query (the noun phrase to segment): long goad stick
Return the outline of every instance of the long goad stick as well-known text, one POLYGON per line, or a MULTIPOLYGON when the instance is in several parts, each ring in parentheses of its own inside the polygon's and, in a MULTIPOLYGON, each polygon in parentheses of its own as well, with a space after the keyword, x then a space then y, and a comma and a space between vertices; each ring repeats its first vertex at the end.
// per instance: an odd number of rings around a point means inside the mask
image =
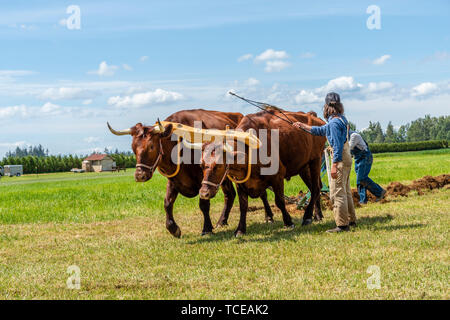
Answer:
MULTIPOLYGON (((240 96, 230 91, 228 93, 262 110, 263 111, 268 113, 292 125, 295 123, 291 120, 289 118, 283 111, 282 109, 267 103, 260 102, 251 100, 240 96), (271 108, 283 114, 285 118, 283 118, 273 113, 268 111, 267 108, 271 108)), ((300 129, 306 132, 311 134, 311 132, 310 131, 303 128, 298 128, 294 126, 295 128, 300 129)))

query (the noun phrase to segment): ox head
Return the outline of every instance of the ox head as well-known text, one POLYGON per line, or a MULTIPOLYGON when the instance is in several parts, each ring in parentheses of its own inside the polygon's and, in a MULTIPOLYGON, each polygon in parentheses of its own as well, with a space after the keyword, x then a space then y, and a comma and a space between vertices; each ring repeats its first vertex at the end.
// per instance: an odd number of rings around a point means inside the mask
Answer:
POLYGON ((202 156, 201 165, 203 173, 203 178, 202 185, 199 191, 200 198, 205 199, 211 199, 216 195, 220 186, 228 174, 236 175, 240 175, 240 171, 242 171, 242 165, 238 165, 236 160, 237 156, 244 153, 238 151, 234 151, 233 147, 226 143, 211 142, 209 143, 204 143, 202 147, 202 156), (231 155, 233 159, 231 163, 227 158, 227 154, 231 155))
POLYGON ((131 128, 119 131, 115 130, 107 123, 109 130, 116 135, 132 135, 132 149, 136 156, 137 165, 135 173, 135 180, 138 182, 145 182, 151 179, 154 171, 162 155, 162 151, 161 149, 164 139, 170 138, 172 131, 172 125, 164 127, 158 120, 157 124, 153 126, 145 126, 139 123, 132 127, 131 128))

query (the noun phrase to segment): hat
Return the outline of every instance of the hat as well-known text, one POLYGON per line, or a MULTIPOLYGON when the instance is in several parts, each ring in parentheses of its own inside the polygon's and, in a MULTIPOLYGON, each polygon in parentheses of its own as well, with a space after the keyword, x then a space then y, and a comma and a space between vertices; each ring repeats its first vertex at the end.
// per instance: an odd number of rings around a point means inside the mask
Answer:
POLYGON ((334 102, 339 103, 340 102, 340 98, 339 94, 338 94, 334 92, 331 92, 326 95, 325 102, 327 104, 331 104, 329 103, 334 102))

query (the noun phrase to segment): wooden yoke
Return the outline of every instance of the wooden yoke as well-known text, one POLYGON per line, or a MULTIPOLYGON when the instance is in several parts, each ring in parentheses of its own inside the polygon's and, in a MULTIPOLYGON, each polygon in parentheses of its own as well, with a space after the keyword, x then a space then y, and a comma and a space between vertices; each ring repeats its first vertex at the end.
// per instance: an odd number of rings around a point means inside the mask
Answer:
POLYGON ((237 131, 228 127, 224 130, 212 129, 203 129, 191 127, 183 124, 166 121, 161 121, 161 124, 165 127, 171 124, 173 127, 172 134, 182 137, 190 142, 203 142, 214 142, 216 137, 221 137, 225 143, 228 140, 236 140, 244 143, 252 149, 259 149, 261 146, 261 142, 256 135, 250 132, 237 131))

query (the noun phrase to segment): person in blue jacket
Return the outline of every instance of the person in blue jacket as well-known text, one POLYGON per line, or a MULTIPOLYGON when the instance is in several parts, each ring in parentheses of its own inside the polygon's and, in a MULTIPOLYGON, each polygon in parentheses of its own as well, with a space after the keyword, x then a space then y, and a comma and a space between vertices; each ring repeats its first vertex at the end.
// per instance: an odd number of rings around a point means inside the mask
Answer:
POLYGON ((356 132, 351 130, 350 133, 350 139, 349 143, 351 155, 355 158, 355 171, 357 175, 357 187, 360 198, 360 204, 366 204, 368 200, 367 197, 367 190, 369 190, 373 195, 377 197, 375 201, 379 201, 384 198, 386 191, 379 185, 369 178, 369 174, 372 166, 373 161, 373 157, 369 147, 367 143, 360 134, 356 132))
POLYGON ((349 125, 344 113, 344 108, 337 93, 331 92, 326 95, 323 115, 328 123, 322 126, 309 126, 303 123, 299 122, 294 123, 294 126, 308 130, 314 135, 322 136, 326 136, 330 145, 333 150, 330 187, 330 198, 333 204, 333 211, 337 227, 326 231, 332 233, 348 231, 351 226, 356 226, 356 217, 351 190, 349 178, 352 164, 352 158, 350 153, 349 140, 349 125))

